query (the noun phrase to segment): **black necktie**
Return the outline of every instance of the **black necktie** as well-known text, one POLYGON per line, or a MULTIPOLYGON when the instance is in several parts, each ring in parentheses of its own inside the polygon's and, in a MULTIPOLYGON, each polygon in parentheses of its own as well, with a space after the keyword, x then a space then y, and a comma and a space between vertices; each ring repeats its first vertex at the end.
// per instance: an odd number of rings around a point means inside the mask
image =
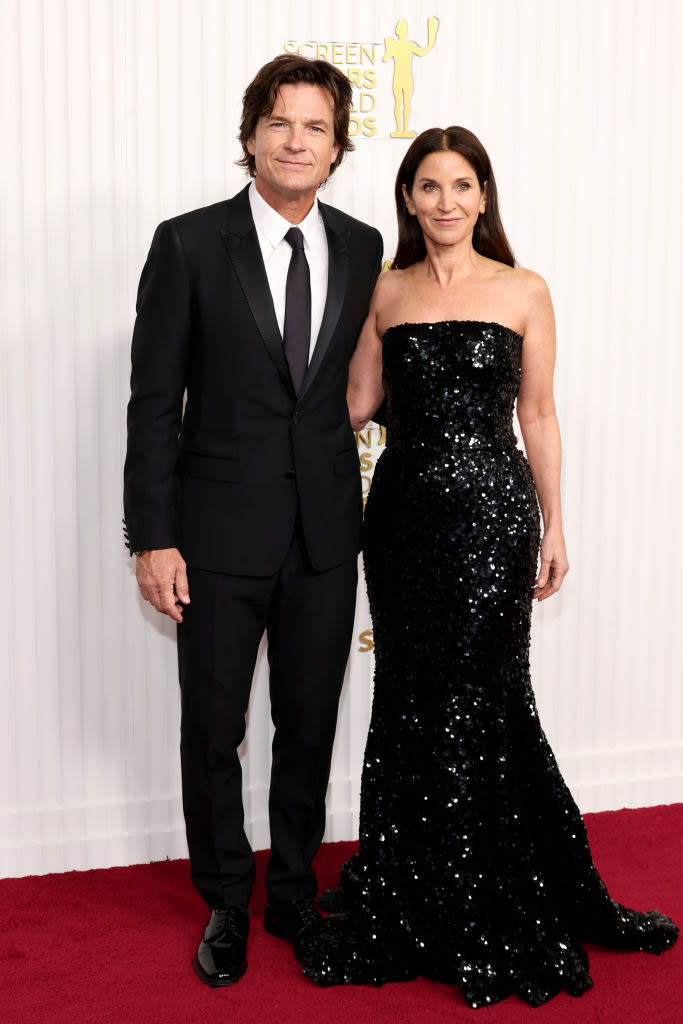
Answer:
POLYGON ((301 230, 293 226, 284 237, 292 249, 286 284, 286 297, 283 342, 293 384, 298 396, 301 389, 308 364, 311 329, 311 311, 310 272, 304 249, 304 239, 301 230))

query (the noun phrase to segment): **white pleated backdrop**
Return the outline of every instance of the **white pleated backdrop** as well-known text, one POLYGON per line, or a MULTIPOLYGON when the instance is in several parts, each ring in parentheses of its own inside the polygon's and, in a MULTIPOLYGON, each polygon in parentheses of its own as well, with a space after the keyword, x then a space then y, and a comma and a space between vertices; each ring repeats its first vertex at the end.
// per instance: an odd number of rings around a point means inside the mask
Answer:
MULTIPOLYGON (((682 89, 679 63, 683 7, 680 0, 483 0, 472 2, 273 0, 0 0, 1 216, 0 526, 2 530, 0 742, 0 875, 17 875, 185 856, 178 765, 178 700, 173 629, 139 600, 121 532, 121 482, 130 336, 137 282, 154 227, 163 218, 232 195, 243 183, 235 137, 243 89, 260 65, 289 45, 310 44, 365 77, 356 149, 327 189, 326 199, 383 230, 388 258, 395 248, 392 183, 407 142, 392 139, 392 65, 380 59, 399 16, 407 19, 410 38, 424 46, 429 15, 441 18, 435 48, 413 62, 415 82, 411 128, 462 123, 479 133, 494 161, 506 227, 520 262, 544 274, 554 295, 558 324, 557 404, 565 443, 564 497, 571 572, 561 595, 535 611, 532 670, 543 723, 582 810, 653 804, 683 799, 681 692, 681 385, 682 89)), ((361 590, 350 668, 342 703, 329 798, 328 840, 351 838, 357 828, 359 778, 371 696, 372 659, 366 598, 361 590)), ((264 652, 258 664, 243 755, 248 826, 255 847, 268 846, 266 809, 270 735, 264 652)), ((367 487, 380 442, 377 427, 359 439, 367 487)))

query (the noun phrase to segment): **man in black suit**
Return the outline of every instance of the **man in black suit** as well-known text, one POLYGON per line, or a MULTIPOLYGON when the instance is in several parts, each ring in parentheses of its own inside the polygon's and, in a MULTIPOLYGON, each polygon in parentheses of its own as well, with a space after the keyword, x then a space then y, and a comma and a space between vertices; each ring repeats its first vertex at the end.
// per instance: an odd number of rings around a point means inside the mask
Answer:
POLYGON ((178 622, 183 796, 192 878, 212 912, 193 964, 201 979, 212 986, 235 983, 246 970, 247 908, 253 882, 253 855, 244 831, 239 746, 243 738, 252 676, 260 640, 267 629, 272 718, 275 726, 269 805, 271 840, 264 925, 271 932, 299 943, 322 922, 314 902, 318 884, 311 864, 324 832, 326 794, 339 697, 353 628, 361 511, 359 463, 345 399, 348 367, 381 265, 382 243, 378 231, 316 200, 317 191, 352 146, 348 133, 352 89, 346 77, 329 63, 284 54, 263 67, 245 92, 240 134, 244 165, 254 180, 234 198, 163 222, 156 231, 140 283, 133 343, 124 500, 127 536, 142 597, 178 622))

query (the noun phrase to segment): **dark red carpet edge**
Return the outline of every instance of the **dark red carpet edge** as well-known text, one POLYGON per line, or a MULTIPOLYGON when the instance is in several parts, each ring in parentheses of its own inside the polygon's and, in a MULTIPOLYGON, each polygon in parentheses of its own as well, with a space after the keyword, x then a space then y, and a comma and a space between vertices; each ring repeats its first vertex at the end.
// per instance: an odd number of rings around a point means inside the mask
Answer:
MULTIPOLYGON (((520 1021, 639 1024, 681 1024, 683 1020, 683 941, 660 957, 588 947, 594 988, 579 1000, 563 994, 537 1010, 514 998, 487 1009, 469 1011, 457 989, 423 979, 379 988, 350 987, 321 990, 301 975, 288 944, 262 931, 264 852, 258 855, 247 975, 234 987, 210 991, 194 974, 190 964, 207 914, 190 882, 187 861, 169 861, 132 867, 0 880, 1 935, 0 940, 0 1021, 4 1024, 206 1024, 217 1022, 292 1024, 366 1024, 473 1021, 506 1024, 520 1021)), ((614 898, 639 909, 658 908, 683 923, 682 856, 683 804, 586 815, 594 858, 614 898)), ((354 850, 351 842, 323 846, 316 864, 322 887, 335 883, 339 864, 354 850)))

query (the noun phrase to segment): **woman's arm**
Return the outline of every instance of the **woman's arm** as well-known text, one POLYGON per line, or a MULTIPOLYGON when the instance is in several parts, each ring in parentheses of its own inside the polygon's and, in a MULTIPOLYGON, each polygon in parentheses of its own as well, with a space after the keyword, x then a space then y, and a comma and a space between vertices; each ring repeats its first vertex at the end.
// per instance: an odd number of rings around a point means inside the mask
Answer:
POLYGON ((371 302, 368 316, 363 327, 353 356, 350 363, 347 396, 351 425, 354 431, 361 430, 372 417, 383 401, 384 395, 382 380, 382 341, 377 329, 378 310, 383 304, 382 296, 386 291, 386 273, 378 278, 371 302))
POLYGON ((517 405, 517 414, 530 467, 533 475, 544 524, 544 533, 541 548, 541 565, 535 585, 535 596, 542 601, 558 590, 569 568, 563 535, 560 489, 561 461, 561 442, 553 395, 553 377, 555 358, 555 327, 552 303, 545 280, 528 272, 529 310, 524 333, 521 382, 517 405))

